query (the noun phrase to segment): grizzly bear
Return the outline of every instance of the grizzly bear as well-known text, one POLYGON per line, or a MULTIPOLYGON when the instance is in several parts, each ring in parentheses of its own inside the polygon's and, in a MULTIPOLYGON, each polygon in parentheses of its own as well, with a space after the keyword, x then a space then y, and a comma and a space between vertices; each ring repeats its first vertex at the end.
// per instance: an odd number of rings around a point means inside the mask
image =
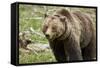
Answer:
POLYGON ((95 26, 93 25, 93 21, 91 19, 88 14, 77 11, 73 12, 69 12, 69 11, 65 9, 61 9, 54 12, 54 13, 48 16, 47 15, 44 21, 43 27, 42 29, 44 34, 48 40, 51 48, 54 54, 56 59, 58 62, 75 61, 92 60, 96 60, 96 35, 95 26))

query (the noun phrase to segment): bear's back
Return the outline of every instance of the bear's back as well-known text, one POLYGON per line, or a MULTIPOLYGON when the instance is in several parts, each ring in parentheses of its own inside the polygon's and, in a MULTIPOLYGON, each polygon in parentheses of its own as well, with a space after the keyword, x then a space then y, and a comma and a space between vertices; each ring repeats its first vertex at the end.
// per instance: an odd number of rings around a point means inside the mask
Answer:
POLYGON ((82 13, 78 11, 77 11, 73 13, 77 18, 79 21, 81 28, 81 32, 80 43, 82 48, 83 48, 88 45, 91 41, 93 34, 94 30, 93 32, 93 22, 92 21, 87 14, 82 13))

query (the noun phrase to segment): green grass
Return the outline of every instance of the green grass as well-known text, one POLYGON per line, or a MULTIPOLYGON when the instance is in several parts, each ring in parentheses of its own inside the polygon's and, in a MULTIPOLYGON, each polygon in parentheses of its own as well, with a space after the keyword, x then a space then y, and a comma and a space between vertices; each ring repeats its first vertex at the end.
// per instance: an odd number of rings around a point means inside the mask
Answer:
POLYGON ((43 53, 38 53, 38 55, 31 53, 23 53, 19 55, 19 64, 23 64, 34 63, 39 63, 52 62, 56 62, 56 61, 52 53, 50 52, 41 52, 43 53))
MULTIPOLYGON (((20 25, 19 28, 20 32, 27 30, 31 27, 36 31, 42 34, 43 34, 42 31, 41 27, 42 27, 41 21, 43 20, 31 19, 33 20, 25 20, 21 19, 19 25, 20 25)), ((33 34, 30 36, 30 40, 31 39, 34 41, 43 43, 47 43, 48 42, 46 38, 39 36, 35 34, 33 34)))
MULTIPOLYGON (((33 10, 33 6, 29 6, 21 5, 19 7, 19 14, 20 12, 19 16, 20 14, 19 19, 19 31, 21 32, 29 30, 30 26, 31 27, 36 31, 42 34, 42 29, 41 31, 42 23, 43 19, 37 19, 35 18, 40 17, 44 14, 38 13, 40 12, 36 12, 36 13, 32 15, 33 11, 32 8, 33 10)), ((35 63, 40 63, 45 62, 43 63, 48 62, 54 62, 55 60, 54 56, 53 56, 52 52, 44 52, 38 53, 38 55, 35 54, 31 52, 30 53, 20 52, 19 50, 19 55, 20 53, 19 58, 19 64, 35 63)), ((43 37, 39 36, 35 34, 32 34, 30 37, 30 39, 33 39, 31 40, 37 43, 42 43, 43 44, 48 43, 47 39, 43 37)), ((38 11, 42 8, 40 7, 39 7, 37 8, 37 6, 36 7, 38 10, 38 11)))

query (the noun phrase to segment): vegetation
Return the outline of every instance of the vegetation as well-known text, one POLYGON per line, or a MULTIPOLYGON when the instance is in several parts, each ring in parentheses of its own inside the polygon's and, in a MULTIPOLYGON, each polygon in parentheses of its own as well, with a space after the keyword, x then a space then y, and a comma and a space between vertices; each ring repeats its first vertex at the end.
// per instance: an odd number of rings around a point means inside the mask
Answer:
POLYGON ((39 63, 52 62, 56 62, 56 61, 52 53, 50 52, 42 52, 37 55, 31 52, 32 53, 23 53, 20 55, 19 56, 20 59, 19 62, 21 64, 34 63, 39 63))

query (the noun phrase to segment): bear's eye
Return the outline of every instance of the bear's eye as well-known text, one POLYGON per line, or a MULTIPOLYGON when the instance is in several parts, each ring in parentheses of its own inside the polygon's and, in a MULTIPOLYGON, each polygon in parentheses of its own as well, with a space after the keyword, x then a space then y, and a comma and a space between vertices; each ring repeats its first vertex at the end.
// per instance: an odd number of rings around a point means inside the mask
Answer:
POLYGON ((49 26, 45 26, 45 29, 49 28, 47 27, 49 26))
POLYGON ((43 31, 44 34, 48 28, 48 26, 44 26, 43 31))
POLYGON ((48 28, 48 26, 45 26, 45 28, 48 28))
POLYGON ((56 31, 56 27, 52 27, 52 31, 55 32, 56 31))
POLYGON ((54 17, 52 17, 52 20, 56 18, 54 17))

